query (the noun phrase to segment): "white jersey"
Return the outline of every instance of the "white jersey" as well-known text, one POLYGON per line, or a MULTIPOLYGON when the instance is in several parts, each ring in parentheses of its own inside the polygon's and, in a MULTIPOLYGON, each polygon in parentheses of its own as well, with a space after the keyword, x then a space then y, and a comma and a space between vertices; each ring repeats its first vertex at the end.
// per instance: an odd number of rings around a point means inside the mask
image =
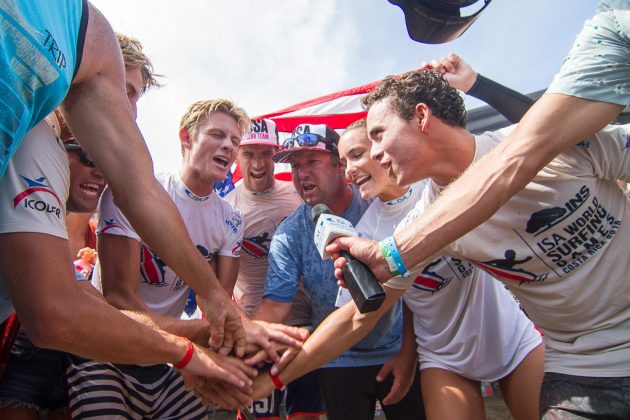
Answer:
MULTIPOLYGON (((617 179, 630 181, 630 136, 627 126, 608 126, 592 139, 581 142, 562 153, 540 171, 531 182, 482 225, 443 249, 441 253, 466 260, 491 273, 505 283, 519 299, 530 317, 545 335, 546 353, 546 371, 575 375, 599 377, 630 376, 630 249, 625 242, 630 235, 630 223, 623 219, 630 203, 616 183, 617 179)), ((509 133, 510 128, 476 137, 476 160, 485 154, 509 133)), ((421 201, 407 217, 407 223, 422 214, 423 208, 435 200, 439 193, 439 187, 430 181, 421 201)))
MULTIPOLYGON (((70 174, 67 154, 54 131, 45 121, 42 121, 26 133, 21 145, 9 162, 6 172, 0 180, 0 233, 26 232, 47 234, 66 239, 67 235, 65 224, 66 203, 69 193, 70 174)), ((0 324, 15 310, 4 287, 4 279, 0 279, 0 324)))
MULTIPOLYGON (((240 307, 249 315, 261 303, 264 291, 264 285, 268 264, 269 245, 278 225, 303 202, 297 193, 292 183, 276 180, 273 187, 269 190, 261 193, 252 192, 246 189, 244 183, 240 184, 224 198, 243 213, 244 229, 242 248, 238 277, 234 289, 234 298, 240 307)), ((310 323, 310 301, 305 291, 301 287, 293 303, 291 312, 285 322, 294 325, 302 325, 310 323)))
MULTIPOLYGON (((466 261, 448 257, 439 257, 425 266, 422 272, 414 277, 412 286, 403 294, 403 299, 414 315, 414 326, 421 369, 441 368, 472 379, 490 382, 503 378, 512 372, 529 353, 543 341, 531 322, 520 309, 512 296, 501 284, 466 261)), ((357 225, 357 229, 364 237, 379 240, 391 235, 399 223, 420 199, 426 182, 422 181, 411 186, 408 192, 397 199, 387 202, 375 199, 357 225)))
MULTIPOLYGON (((187 228, 188 233, 202 256, 209 262, 216 255, 239 258, 243 229, 241 213, 213 192, 205 197, 196 196, 185 185, 178 174, 163 173, 155 175, 177 207, 187 228)), ((99 222, 96 234, 111 234, 129 237, 141 242, 141 259, 139 269, 140 286, 137 293, 151 310, 159 314, 179 318, 183 312, 190 289, 138 236, 120 210, 113 203, 111 191, 106 188, 99 204, 99 222)), ((100 271, 98 265, 94 272, 93 283, 98 286, 100 282, 100 271)))

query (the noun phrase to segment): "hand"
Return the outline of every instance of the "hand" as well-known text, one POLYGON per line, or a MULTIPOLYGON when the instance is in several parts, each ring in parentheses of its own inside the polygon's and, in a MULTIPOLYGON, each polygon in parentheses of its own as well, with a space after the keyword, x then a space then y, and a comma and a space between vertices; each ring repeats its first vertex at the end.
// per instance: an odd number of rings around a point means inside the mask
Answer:
POLYGON ((453 88, 460 90, 464 92, 468 92, 475 82, 477 78, 477 74, 469 64, 456 54, 452 53, 447 56, 439 60, 433 59, 429 63, 424 62, 420 68, 431 68, 442 73, 453 88))
POLYGON ((253 389, 249 388, 245 391, 222 381, 212 380, 200 377, 184 377, 185 386, 187 390, 191 391, 202 400, 204 404, 231 410, 235 410, 245 406, 246 407, 252 404, 251 394, 253 389))
POLYGON ((250 388, 252 384, 252 380, 257 374, 256 370, 239 359, 234 357, 220 354, 196 345, 194 345, 193 357, 182 371, 182 374, 186 376, 197 376, 212 380, 216 379, 221 380, 243 390, 250 388))
POLYGON ((378 280, 383 283, 390 279, 392 275, 377 242, 359 238, 347 236, 348 237, 339 237, 329 244, 326 249, 331 255, 334 261, 335 271, 335 275, 338 280, 340 286, 345 287, 342 270, 346 263, 346 259, 340 255, 340 251, 347 251, 353 256, 367 265, 378 280))
POLYGON ((244 353, 246 340, 245 333, 242 323, 240 314, 224 293, 217 293, 209 299, 203 299, 198 294, 197 298, 199 305, 202 309, 211 328, 210 346, 214 349, 219 351, 223 354, 227 354, 233 351, 238 357, 242 357, 244 353))
MULTIPOLYGON (((278 351, 278 346, 274 346, 272 342, 300 349, 303 341, 308 337, 308 331, 304 329, 280 324, 269 323, 257 320, 253 321, 243 317, 243 323, 245 328, 247 340, 247 344, 257 344, 266 354, 266 359, 277 363, 280 359, 278 351)), ((260 360, 260 355, 254 359, 248 357, 248 361, 253 363, 253 360, 260 360)), ((283 351, 285 349, 279 348, 283 351)))
POLYGON ((381 383, 391 373, 394 378, 390 391, 382 401, 385 404, 395 404, 405 397, 409 390, 413 382, 414 376, 417 372, 417 358, 414 353, 413 357, 408 357, 399 352, 386 361, 377 375, 376 380, 381 383))
POLYGON ((275 387, 271 379, 266 371, 264 371, 257 376, 254 381, 252 398, 256 401, 267 397, 274 391, 275 387))

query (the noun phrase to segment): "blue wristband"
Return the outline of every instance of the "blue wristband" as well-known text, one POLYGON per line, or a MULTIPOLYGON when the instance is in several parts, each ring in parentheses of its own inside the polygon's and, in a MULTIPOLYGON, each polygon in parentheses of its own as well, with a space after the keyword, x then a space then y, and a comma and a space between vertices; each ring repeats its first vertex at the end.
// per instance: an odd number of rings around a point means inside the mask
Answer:
POLYGON ((411 276, 403 261, 400 255, 399 251, 395 242, 393 236, 389 236, 380 242, 387 247, 389 251, 389 256, 395 265, 397 270, 397 274, 404 278, 411 276))

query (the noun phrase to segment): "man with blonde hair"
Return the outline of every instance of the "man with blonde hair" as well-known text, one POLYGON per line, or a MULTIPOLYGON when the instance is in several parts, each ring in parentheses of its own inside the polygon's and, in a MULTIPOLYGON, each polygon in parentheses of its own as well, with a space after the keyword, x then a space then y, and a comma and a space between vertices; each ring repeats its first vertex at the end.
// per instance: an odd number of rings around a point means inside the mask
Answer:
MULTIPOLYGON (((242 238, 242 215, 213 191, 214 182, 225 177, 236 156, 242 135, 249 129, 249 118, 246 112, 227 99, 196 101, 187 110, 181 120, 179 136, 183 152, 183 167, 180 173, 161 173, 156 176, 178 209, 198 251, 213 269, 226 292, 230 295, 236 279, 242 238)), ((144 313, 152 317, 169 317, 172 326, 168 329, 201 345, 207 345, 210 332, 206 320, 180 320, 190 288, 141 238, 133 229, 121 211, 115 206, 111 192, 105 190, 99 208, 98 238, 99 262, 94 273, 94 282, 101 285, 104 295, 110 304, 120 309, 144 313)), ((104 415, 127 416, 130 412, 145 418, 205 418, 206 410, 201 401, 191 392, 184 390, 183 379, 174 368, 162 364, 145 366, 116 365, 76 358, 68 371, 72 417, 86 417, 104 415)), ((248 332, 252 324, 246 322, 248 332)))

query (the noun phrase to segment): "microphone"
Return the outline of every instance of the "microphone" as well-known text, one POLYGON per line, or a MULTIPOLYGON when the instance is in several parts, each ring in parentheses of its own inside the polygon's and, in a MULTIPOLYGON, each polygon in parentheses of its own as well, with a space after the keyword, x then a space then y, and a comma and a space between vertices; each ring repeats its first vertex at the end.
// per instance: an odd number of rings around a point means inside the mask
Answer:
MULTIPOLYGON (((352 298, 361 313, 371 312, 377 310, 385 300, 386 294, 380 283, 368 267, 345 251, 340 252, 347 262, 343 270, 344 280, 352 298)), ((332 214, 329 208, 324 204, 317 204, 311 211, 312 219, 315 224, 314 241, 323 260, 331 256, 324 248, 336 238, 342 236, 358 236, 352 224, 347 220, 332 214)))

